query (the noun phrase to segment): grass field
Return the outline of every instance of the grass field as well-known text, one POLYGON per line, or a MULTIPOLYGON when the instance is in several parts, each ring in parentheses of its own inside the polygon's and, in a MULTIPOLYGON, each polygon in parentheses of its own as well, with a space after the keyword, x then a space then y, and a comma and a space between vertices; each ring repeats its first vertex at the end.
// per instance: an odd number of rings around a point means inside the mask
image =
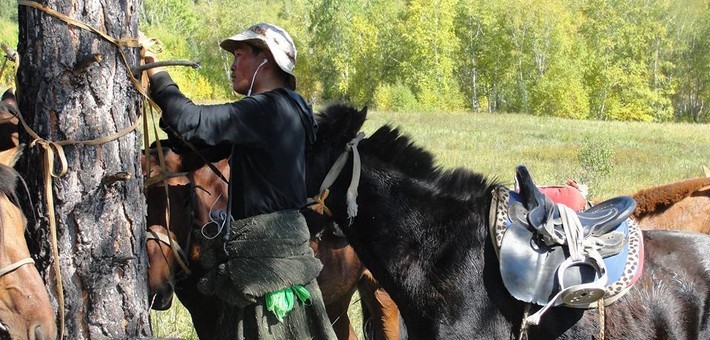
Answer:
MULTIPOLYGON (((563 184, 568 177, 590 187, 590 199, 597 200, 633 193, 639 189, 702 175, 701 165, 710 165, 710 125, 666 123, 609 122, 571 120, 515 114, 483 114, 461 113, 433 114, 377 112, 370 112, 363 129, 368 135, 384 124, 396 125, 417 144, 432 152, 443 168, 464 167, 511 184, 513 179, 515 165, 526 164, 537 184, 563 184)), ((175 304, 171 310, 164 312, 151 312, 155 336, 196 339, 189 317, 181 305, 175 304)), ((351 312, 355 320, 360 320, 358 304, 353 302, 351 312)))

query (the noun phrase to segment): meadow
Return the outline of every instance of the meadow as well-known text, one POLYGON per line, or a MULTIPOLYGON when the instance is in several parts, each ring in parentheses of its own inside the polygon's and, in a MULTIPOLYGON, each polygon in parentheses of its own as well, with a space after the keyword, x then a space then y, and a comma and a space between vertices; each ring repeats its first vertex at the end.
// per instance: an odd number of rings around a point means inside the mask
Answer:
MULTIPOLYGON (((589 186, 591 200, 601 200, 621 195, 630 195, 642 188, 669 183, 674 181, 702 176, 702 165, 710 166, 710 125, 704 124, 627 122, 574 120, 517 114, 459 113, 404 113, 371 111, 362 131, 369 135, 385 123, 397 127, 417 144, 433 153, 439 165, 444 168, 462 167, 496 178, 512 186, 515 166, 522 164, 527 166, 537 184, 563 184, 567 178, 589 186)), ((184 308, 175 300, 173 307, 165 312, 150 312, 155 336, 196 339, 189 316, 184 308)), ((351 306, 351 318, 358 327, 361 318, 356 295, 351 306)))

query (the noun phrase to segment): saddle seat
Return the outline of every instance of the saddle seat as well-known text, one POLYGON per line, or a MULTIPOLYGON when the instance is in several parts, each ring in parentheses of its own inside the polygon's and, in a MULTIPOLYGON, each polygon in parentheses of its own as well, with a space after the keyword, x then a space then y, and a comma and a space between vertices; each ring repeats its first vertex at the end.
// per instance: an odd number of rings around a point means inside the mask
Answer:
POLYGON ((519 192, 502 187, 494 191, 494 202, 491 213, 491 235, 498 253, 501 276, 506 287, 512 296, 521 301, 534 303, 544 307, 527 319, 530 324, 537 324, 546 309, 559 305, 578 308, 589 308, 602 298, 605 304, 611 303, 611 297, 627 290, 640 272, 639 256, 641 237, 638 228, 629 217, 635 209, 636 203, 632 198, 623 196, 604 201, 583 212, 576 212, 561 204, 555 204, 536 187, 527 169, 523 165, 515 168, 519 192))
MULTIPOLYGON (((560 212, 553 202, 543 194, 533 182, 532 177, 524 166, 518 166, 516 170, 516 178, 519 188, 519 196, 517 200, 522 204, 511 205, 511 215, 539 231, 546 224, 560 217, 560 212)), ((620 196, 599 203, 584 211, 576 213, 582 226, 584 237, 600 236, 605 234, 628 218, 635 211, 636 203, 630 196, 620 196)))

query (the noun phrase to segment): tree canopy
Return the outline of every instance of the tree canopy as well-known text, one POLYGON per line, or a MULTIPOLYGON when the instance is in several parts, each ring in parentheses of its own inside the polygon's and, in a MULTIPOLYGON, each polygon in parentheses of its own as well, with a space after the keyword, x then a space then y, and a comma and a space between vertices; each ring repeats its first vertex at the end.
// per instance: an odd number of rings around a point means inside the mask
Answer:
MULTIPOLYGON (((262 1, 257 4, 222 0, 145 0, 141 13, 141 29, 149 35, 159 38, 166 47, 163 59, 201 60, 201 69, 174 69, 172 73, 183 90, 196 99, 221 100, 232 97, 228 80, 231 56, 219 49, 219 41, 257 22, 271 22, 286 28, 293 36, 299 52, 296 70, 299 91, 312 102, 343 100, 384 110, 516 112, 583 119, 710 122, 707 103, 710 97, 710 3, 706 0, 607 1, 577 0, 446 0, 436 1, 404 0, 326 0, 262 1)), ((0 0, 0 40, 16 45, 15 11, 7 10, 15 6, 15 0, 0 0)))

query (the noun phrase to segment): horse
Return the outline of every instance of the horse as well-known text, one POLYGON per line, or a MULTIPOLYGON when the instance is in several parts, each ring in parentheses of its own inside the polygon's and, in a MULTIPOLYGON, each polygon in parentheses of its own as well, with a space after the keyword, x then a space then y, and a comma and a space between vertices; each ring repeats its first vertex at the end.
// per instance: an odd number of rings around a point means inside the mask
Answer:
POLYGON ((634 217, 642 229, 674 229, 692 231, 708 234, 710 230, 710 177, 698 177, 643 189, 631 195, 638 202, 634 217))
MULTIPOLYGON (((199 337, 207 339, 214 337, 218 312, 213 306, 217 305, 217 298, 212 296, 203 296, 197 288, 197 282, 204 274, 199 263, 200 243, 198 238, 193 238, 193 233, 207 221, 202 207, 226 207, 226 186, 219 181, 205 181, 203 177, 213 170, 206 166, 202 169, 189 162, 191 158, 184 158, 166 148, 165 171, 161 170, 157 148, 149 148, 149 158, 141 157, 142 173, 147 177, 145 191, 147 206, 147 239, 146 246, 149 264, 147 275, 152 310, 165 310, 171 307, 174 292, 189 312, 195 329, 199 337), (201 206, 197 202, 206 202, 201 206)), ((223 169, 227 161, 215 162, 214 166, 223 169)), ((228 176, 228 171, 222 173, 228 176)))
MULTIPOLYGON (((142 160, 144 174, 148 175, 150 184, 146 191, 148 206, 148 239, 147 246, 149 258, 148 280, 153 309, 162 310, 169 308, 173 291, 190 312, 196 330, 201 337, 208 338, 212 336, 217 313, 206 300, 215 297, 204 297, 196 288, 198 279, 204 274, 199 266, 190 266, 189 271, 183 263, 196 263, 199 259, 199 243, 190 241, 190 235, 209 222, 210 212, 227 206, 227 185, 225 181, 229 173, 228 161, 210 162, 227 156, 217 149, 203 150, 199 153, 183 151, 180 155, 165 147, 165 159, 170 207, 170 232, 166 227, 166 191, 161 180, 150 180, 150 178, 160 178, 161 170, 156 149, 151 149, 150 161, 142 160), (176 282, 176 276, 190 271, 198 271, 187 276, 176 282), (225 176, 223 181, 218 174, 225 176)), ((350 301, 365 270, 352 249, 342 237, 335 236, 331 229, 313 233, 310 244, 315 255, 324 264, 318 279, 326 310, 339 339, 357 339, 347 314, 350 301)), ((368 299, 369 294, 363 299, 370 305, 390 302, 383 297, 368 299)), ((388 313, 379 312, 380 319, 374 322, 387 322, 388 313)), ((361 286, 363 292, 377 292, 377 287, 361 286)), ((393 333, 382 326, 376 327, 380 334, 393 333)), ((375 310, 382 311, 383 307, 375 310)))
MULTIPOLYGON (((488 225, 493 192, 500 185, 496 180, 464 168, 442 169, 435 165, 433 156, 395 128, 386 124, 360 143, 338 178, 332 184, 325 204, 332 213, 332 220, 340 226, 359 257, 397 304, 412 339, 504 339, 526 335, 528 339, 566 339, 597 338, 602 330, 606 339, 689 339, 710 338, 710 255, 706 252, 710 244, 710 235, 672 231, 642 231, 645 248, 645 268, 639 279, 622 298, 604 308, 602 314, 596 311, 561 307, 550 308, 538 325, 523 325, 523 316, 530 305, 515 299, 505 287, 488 225), (347 198, 352 198, 351 182, 353 177, 360 177, 355 206, 347 198), (359 167, 353 167, 353 159, 359 159, 359 167)), ((325 145, 311 156, 307 182, 309 195, 320 191, 317 183, 336 162, 353 135, 358 131, 365 114, 354 109, 330 112, 334 115, 324 120, 332 123, 319 125, 319 131, 332 137, 329 145, 325 145)))
POLYGON ((0 157, 3 161, 0 166, 0 335, 6 335, 13 339, 56 339, 57 333, 56 316, 43 281, 34 265, 34 261, 31 256, 25 238, 26 220, 21 209, 17 204, 18 200, 15 194, 15 189, 20 176, 12 167, 20 152, 16 149, 9 149, 0 153, 0 157))

